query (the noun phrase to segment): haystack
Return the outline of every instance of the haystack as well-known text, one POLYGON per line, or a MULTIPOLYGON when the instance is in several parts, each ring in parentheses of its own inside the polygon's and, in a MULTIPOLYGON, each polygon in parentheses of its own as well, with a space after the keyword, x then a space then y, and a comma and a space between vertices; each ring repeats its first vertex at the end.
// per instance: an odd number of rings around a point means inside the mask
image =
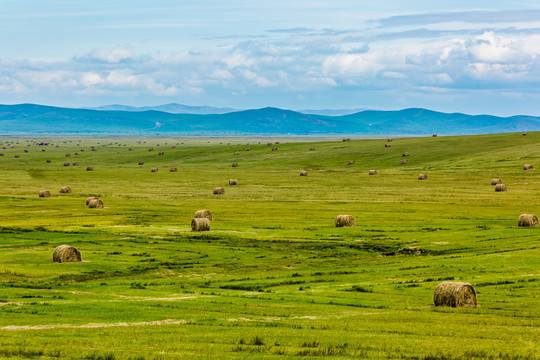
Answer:
POLYGON ((387 148, 391 147, 391 144, 387 143, 385 144, 385 148, 387 148))
POLYGON ((171 168, 170 167, 170 172, 178 172, 178 169, 175 167, 171 168))
POLYGON ((402 157, 409 157, 409 153, 407 152, 406 152, 402 154, 402 157))
POLYGON ((233 153, 235 154, 233 155, 237 155, 241 154, 237 151, 233 153))
POLYGON ((232 166, 234 168, 238 167, 239 166, 238 163, 233 163, 232 166))
POLYGON ((500 183, 500 184, 495 185, 495 191, 498 192, 506 192, 507 190, 507 189, 506 185, 500 183))
POLYGON ((533 166, 529 164, 526 164, 523 166, 524 170, 529 170, 533 169, 533 166))
POLYGON ((349 163, 346 164, 350 165, 354 165, 355 163, 355 161, 351 161, 353 160, 347 162, 349 163))
POLYGON ((63 188, 62 186, 59 192, 59 193, 68 194, 72 192, 71 188, 67 186, 64 186, 63 188))
POLYGON ((39 197, 42 198, 49 198, 51 196, 50 191, 46 190, 41 190, 39 193, 39 197))
POLYGON ((443 282, 438 284, 434 292, 434 296, 433 298, 435 306, 459 307, 457 308, 466 307, 473 307, 477 306, 476 293, 471 284, 463 282, 443 282))
POLYGON ((145 162, 142 161, 138 162, 138 165, 144 165, 144 163, 145 162))
POLYGON ((225 192, 225 191, 223 187, 217 187, 213 189, 213 194, 218 195, 224 194, 225 192))
POLYGON ((95 198, 96 199, 91 199, 88 203, 88 207, 91 208, 103 208, 104 206, 103 201, 99 199, 95 198))
POLYGON ((354 227, 355 225, 355 221, 353 216, 349 215, 338 215, 335 219, 335 227, 354 227))
POLYGON ((61 263, 70 262, 82 262, 81 253, 76 248, 68 245, 61 245, 56 247, 53 254, 53 262, 61 263))
POLYGON ((95 169, 92 167, 88 167, 87 166, 86 171, 92 171, 95 169))
POLYGON ((151 172, 158 172, 158 168, 151 168, 151 172))
POLYGON ((208 210, 197 210, 194 215, 194 218, 207 218, 208 220, 212 220, 213 218, 211 212, 208 210))
POLYGON ((308 176, 308 175, 307 171, 304 170, 300 172, 300 176, 308 176))
POLYGON ((524 227, 539 226, 539 221, 536 215, 534 214, 521 214, 518 219, 518 226, 524 227))
POLYGON ((369 175, 376 175, 377 174, 377 170, 369 170, 369 175))
POLYGON ((209 219, 205 218, 196 218, 192 219, 191 224, 192 231, 209 231, 210 229, 210 223, 209 219))
POLYGON ((502 184, 502 183, 501 179, 494 178, 492 179, 491 180, 491 185, 495 185, 502 184))
POLYGON ((419 174, 418 176, 418 180, 427 180, 428 178, 426 174, 419 174))
POLYGON ((402 160, 400 163, 401 165, 408 164, 408 160, 404 159, 406 160, 402 160))
POLYGON ((88 197, 86 200, 86 205, 88 206, 90 201, 94 199, 99 199, 96 197, 88 197))
POLYGON ((237 185, 237 179, 229 179, 229 185, 237 185))

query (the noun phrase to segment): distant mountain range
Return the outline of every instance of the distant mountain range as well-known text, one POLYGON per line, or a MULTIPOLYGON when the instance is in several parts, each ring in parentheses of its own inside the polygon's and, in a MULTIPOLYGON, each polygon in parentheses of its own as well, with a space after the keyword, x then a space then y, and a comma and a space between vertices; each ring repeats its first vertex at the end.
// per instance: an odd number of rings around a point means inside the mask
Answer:
MULTIPOLYGON (((170 112, 132 108, 136 110, 103 110, 54 107, 30 104, 0 105, 0 134, 102 134, 140 135, 149 134, 218 135, 327 135, 335 134, 366 135, 425 135, 434 133, 441 134, 479 134, 528 131, 540 131, 540 117, 522 115, 509 117, 500 117, 488 115, 479 115, 475 116, 458 113, 444 113, 418 108, 413 108, 396 111, 378 111, 368 110, 346 115, 332 116, 316 114, 310 114, 270 107, 259 109, 206 114, 184 113, 179 114, 170 112)), ((178 109, 186 105, 170 104, 162 107, 178 109)), ((196 111, 203 111, 206 107, 186 107, 196 111)), ((217 111, 220 109, 208 107, 209 111, 217 111)))
POLYGON ((176 114, 222 114, 237 111, 239 109, 229 108, 220 108, 209 106, 191 106, 174 103, 164 104, 166 105, 153 106, 135 107, 115 104, 91 108, 86 109, 105 111, 127 111, 136 112, 149 111, 151 110, 176 114))

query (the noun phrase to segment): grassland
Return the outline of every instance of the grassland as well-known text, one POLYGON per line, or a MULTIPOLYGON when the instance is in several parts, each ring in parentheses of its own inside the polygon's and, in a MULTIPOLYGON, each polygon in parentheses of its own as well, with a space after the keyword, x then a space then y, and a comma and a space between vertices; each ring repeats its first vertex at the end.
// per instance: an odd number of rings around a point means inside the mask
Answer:
POLYGON ((254 359, 319 358, 362 359, 538 359, 539 347, 539 257, 540 229, 517 227, 520 213, 540 213, 540 133, 475 136, 396 139, 385 149, 386 140, 282 142, 273 153, 267 139, 103 138, 53 138, 50 146, 36 146, 43 138, 0 138, 0 285, 0 358, 23 359, 254 359), (432 297, 435 286, 442 280, 469 281, 477 291, 479 307, 459 309, 433 307, 432 297), (52 263, 53 248, 67 243, 80 249, 84 262, 63 264, 52 263), (190 230, 190 220, 197 209, 212 210, 211 232, 195 233, 190 230), (339 214, 354 215, 355 228, 334 228, 334 217, 339 214), (105 203, 105 209, 87 209, 85 198, 98 195, 105 203), (509 191, 495 193, 490 179, 501 178, 509 191), (400 165, 402 152, 410 152, 409 165, 400 165), (51 190, 52 198, 37 198, 41 189, 51 190), (73 194, 58 194, 60 186, 71 186, 73 194), (224 196, 211 193, 215 186, 225 186, 224 196), (417 181, 419 172, 429 175, 427 181, 417 181), (227 186, 229 178, 238 179, 238 186, 227 186), (537 169, 523 171, 524 163, 530 163, 537 169), (79 162, 79 166, 63 166, 63 162, 79 162), (378 169, 378 175, 368 176, 369 169, 378 169), (308 170, 308 177, 299 177, 300 170, 308 170))

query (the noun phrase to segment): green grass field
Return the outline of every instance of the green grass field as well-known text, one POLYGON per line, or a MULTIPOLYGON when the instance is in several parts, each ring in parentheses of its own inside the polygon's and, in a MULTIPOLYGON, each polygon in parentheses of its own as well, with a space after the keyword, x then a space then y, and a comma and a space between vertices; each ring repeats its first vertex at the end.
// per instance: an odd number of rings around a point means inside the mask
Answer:
POLYGON ((50 146, 36 146, 42 138, 0 138, 0 287, 0 358, 23 359, 284 359, 289 358, 394 359, 538 359, 540 331, 540 229, 517 227, 517 217, 523 213, 540 214, 540 133, 394 139, 386 149, 386 139, 349 141, 291 142, 284 138, 273 152, 265 139, 125 138, 53 138, 50 146), (470 282, 477 290, 478 307, 456 309, 433 306, 433 290, 443 280, 470 282), (83 263, 52 263, 56 245, 69 244, 81 250, 83 263), (195 210, 209 209, 214 217, 209 232, 191 232, 190 223, 195 210), (336 229, 333 219, 340 214, 354 215, 356 227, 336 229), (84 205, 88 195, 102 198, 105 209, 90 209, 84 205), (509 191, 495 193, 491 178, 501 178, 509 191), (225 195, 212 195, 213 187, 225 186, 225 195), (410 152, 409 165, 400 165, 403 152, 410 152), (52 198, 38 198, 39 190, 51 190, 52 198), (61 186, 71 186, 72 194, 58 194, 61 186), (416 180, 419 173, 428 174, 428 181, 416 180), (228 186, 230 177, 238 180, 238 186, 228 186), (369 169, 377 169, 378 175, 368 176, 369 169), (523 171, 526 162, 536 169, 523 171), (308 176, 298 176, 302 169, 308 171, 308 176))

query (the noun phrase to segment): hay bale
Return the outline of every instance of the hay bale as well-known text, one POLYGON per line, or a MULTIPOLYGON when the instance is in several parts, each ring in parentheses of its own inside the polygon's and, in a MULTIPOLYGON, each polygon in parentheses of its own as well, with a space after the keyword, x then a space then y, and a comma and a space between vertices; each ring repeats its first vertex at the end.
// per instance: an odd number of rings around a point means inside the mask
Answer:
POLYGON ((178 172, 178 169, 175 167, 171 168, 170 167, 170 172, 178 172))
POLYGON ((164 152, 159 152, 158 155, 164 155, 164 152))
POLYGON ((213 218, 211 212, 208 210, 197 210, 194 215, 194 218, 207 218, 208 220, 212 220, 213 218))
POLYGON ((158 168, 151 168, 151 172, 158 172, 158 168))
POLYGON ((498 192, 506 192, 507 190, 507 189, 506 185, 505 185, 501 183, 496 185, 495 186, 495 191, 498 192))
POLYGON ((274 147, 270 150, 275 151, 279 150, 278 149, 277 147, 274 147))
POLYGON ((502 184, 502 183, 501 179, 494 178, 492 179, 491 180, 491 185, 495 185, 502 184))
POLYGON ((353 160, 347 162, 349 163, 346 164, 350 165, 354 165, 355 163, 355 161, 351 161, 353 160))
POLYGON ((81 253, 76 248, 68 245, 61 245, 56 247, 53 253, 53 262, 61 263, 72 262, 82 262, 81 253))
POLYGON ((345 138, 341 141, 346 142, 347 142, 351 140, 350 138, 345 138))
POLYGON ((308 175, 307 171, 304 170, 300 172, 300 176, 307 176, 308 175))
POLYGON ((50 195, 50 191, 46 190, 41 190, 39 193, 39 197, 42 198, 50 198, 51 194, 50 195))
POLYGON ((437 137, 438 135, 437 134, 433 134, 432 137, 437 137))
POLYGON ((529 134, 527 133, 523 133, 522 136, 527 136, 529 134))
POLYGON ((72 163, 73 166, 79 166, 79 163, 77 162, 72 163))
POLYGON ((534 226, 538 227, 539 225, 539 221, 536 215, 534 214, 521 214, 518 219, 518 226, 523 227, 529 227, 534 226))
POLYGON ((213 194, 216 195, 221 195, 225 193, 225 191, 223 187, 217 187, 213 189, 213 194))
POLYGON ((315 151, 315 147, 310 147, 309 150, 311 151, 315 151))
POLYGON ((65 155, 65 157, 70 157, 72 155, 68 153, 68 154, 65 155))
POLYGON ((26 153, 30 152, 26 149, 23 151, 26 153))
POLYGON ((233 153, 235 154, 233 155, 237 155, 241 154, 237 151, 233 153))
POLYGON ((20 155, 16 155, 13 157, 17 158, 20 158, 20 155))
POLYGON ((64 163, 63 166, 66 166, 64 167, 69 166, 70 166, 70 163, 68 162, 64 163))
POLYGON ((408 160, 404 159, 406 160, 401 160, 400 164, 402 164, 400 165, 408 164, 408 160))
POLYGON ((388 138, 387 141, 387 142, 391 142, 394 140, 392 138, 388 138))
POLYGON ((92 171, 95 169, 92 167, 88 167, 87 166, 86 171, 92 171))
POLYGON ((104 206, 103 201, 97 198, 93 199, 91 199, 88 203, 88 207, 91 208, 103 208, 104 206))
POLYGON ((70 187, 66 186, 63 187, 62 186, 59 192, 60 193, 67 194, 72 193, 72 191, 70 187))
POLYGON ((229 185, 237 185, 237 179, 229 179, 229 185))
POLYGON ((99 199, 96 197, 88 197, 86 200, 86 205, 88 206, 90 201, 94 199, 99 199))
POLYGON ((192 219, 191 224, 192 231, 209 231, 210 229, 210 220, 206 218, 196 218, 192 219))
POLYGON ((145 162, 142 161, 138 162, 138 165, 144 165, 144 163, 145 162))
POLYGON ((477 306, 476 293, 471 284, 464 282, 443 282, 438 284, 434 292, 433 299, 435 306, 440 306, 455 307, 459 308, 464 307, 473 307, 477 306))
POLYGON ((406 152, 402 154, 402 157, 409 157, 409 153, 407 152, 406 152))
POLYGON ((276 144, 276 145, 281 143, 278 141, 274 143, 276 144))
POLYGON ((418 180, 427 180, 428 178, 426 174, 419 174, 418 176, 418 180))
POLYGON ((149 148, 148 151, 150 152, 154 150, 153 148, 149 148))
POLYGON ((47 158, 46 163, 51 163, 51 161, 52 160, 48 159, 47 158))
POLYGON ((377 170, 369 170, 369 175, 376 175, 377 174, 377 170))
POLYGON ((233 163, 232 166, 234 168, 238 167, 239 166, 238 163, 233 163))
POLYGON ((0 156, 4 156, 4 153, 0 153, 0 156))
POLYGON ((247 147, 245 151, 251 151, 251 147, 248 147, 248 149, 247 147))
POLYGON ((385 144, 385 148, 387 148, 391 147, 391 144, 387 143, 385 144))
POLYGON ((529 170, 533 169, 533 166, 529 164, 525 164, 523 167, 524 170, 529 170))
POLYGON ((270 146, 274 145, 270 142, 266 144, 268 145, 266 146, 270 146))
POLYGON ((353 216, 349 215, 338 215, 335 219, 335 227, 354 227, 355 225, 355 221, 353 216))

